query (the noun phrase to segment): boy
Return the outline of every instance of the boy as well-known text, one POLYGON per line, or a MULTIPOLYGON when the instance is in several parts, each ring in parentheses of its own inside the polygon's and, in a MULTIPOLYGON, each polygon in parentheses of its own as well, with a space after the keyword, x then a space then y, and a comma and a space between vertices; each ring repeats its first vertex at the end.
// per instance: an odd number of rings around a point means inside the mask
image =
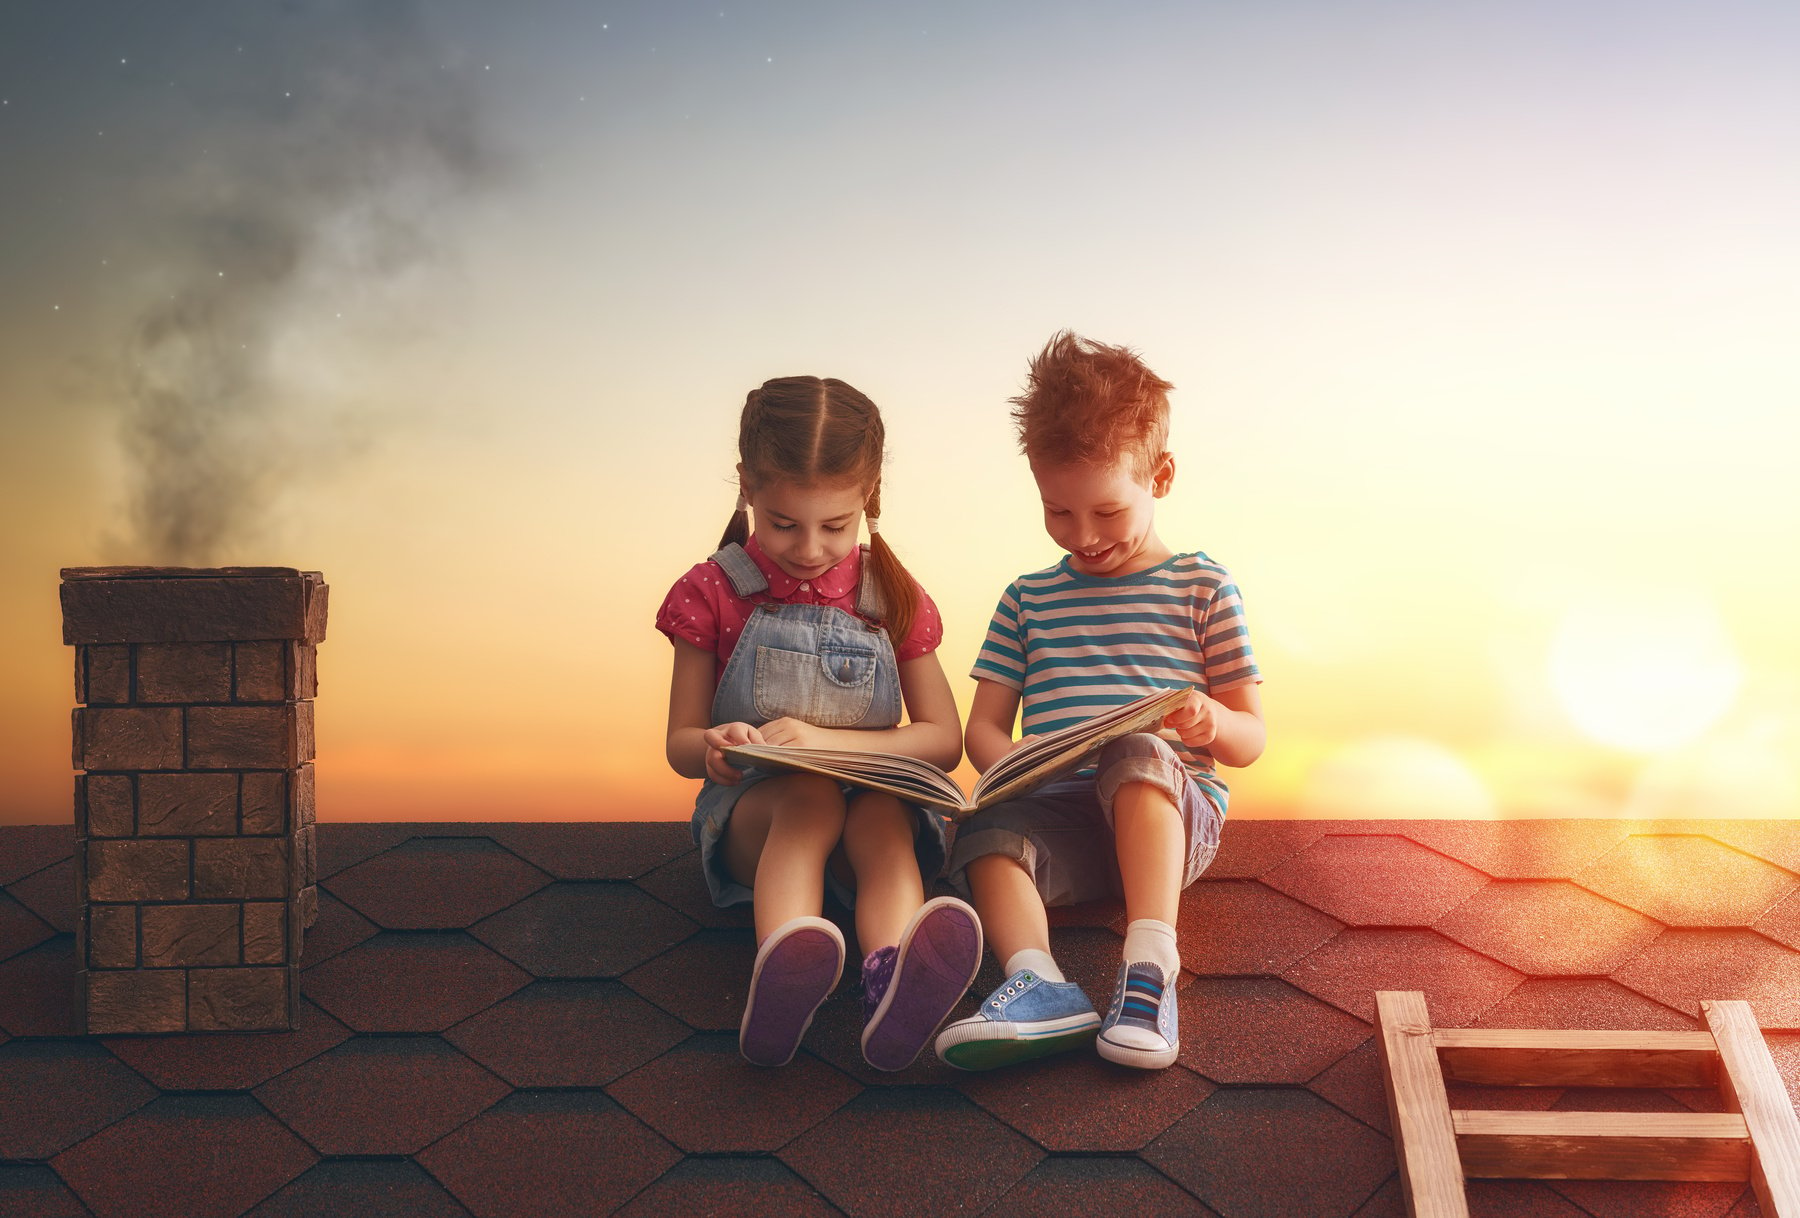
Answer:
POLYGON ((1195 692, 1163 721, 1178 739, 1142 732, 1107 745, 1092 768, 977 814, 960 827, 949 866, 951 884, 973 900, 1007 980, 981 1003, 980 1013, 947 1026, 935 1042, 941 1058, 963 1069, 984 1069, 1074 1048, 1094 1037, 1103 1058, 1139 1068, 1166 1068, 1178 1055, 1176 922, 1180 892, 1203 872, 1216 852, 1228 794, 1212 765, 1248 766, 1265 747, 1256 669, 1237 591, 1226 571, 1201 552, 1176 554, 1155 534, 1154 503, 1170 491, 1176 464, 1166 449, 1169 388, 1128 349, 1094 343, 1064 331, 1035 358, 1012 415, 1042 498, 1046 531, 1067 553, 1058 566, 1014 580, 1001 599, 972 674, 979 681, 965 734, 966 754, 983 771, 1015 747, 1011 732, 1022 702, 1025 735, 1050 731, 1157 688, 1191 683, 1195 692), (1046 905, 1096 900, 1122 891, 1128 920, 1123 958, 1104 1020, 1050 956, 1046 905))

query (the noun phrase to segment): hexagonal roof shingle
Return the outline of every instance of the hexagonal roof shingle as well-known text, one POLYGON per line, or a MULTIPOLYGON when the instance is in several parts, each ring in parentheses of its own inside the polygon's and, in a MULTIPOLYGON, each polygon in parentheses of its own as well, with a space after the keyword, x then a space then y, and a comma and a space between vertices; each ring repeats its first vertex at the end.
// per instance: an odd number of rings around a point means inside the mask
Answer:
MULTIPOLYGON (((1180 918, 1182 1051, 1175 1067, 1146 1075, 1079 1052, 992 1074, 962 1074, 927 1053, 901 1073, 873 1071, 859 1057, 861 1002, 854 960, 789 1068, 761 1071, 739 1058, 734 1037, 754 949, 748 911, 710 906, 685 823, 319 825, 320 919, 306 934, 300 1030, 259 1036, 73 1037, 74 910, 63 904, 75 842, 65 826, 0 828, 0 1214, 387 1214, 586 1213, 882 1214, 1115 1212, 1373 1217, 1403 1213, 1372 1026, 1375 989, 1421 989, 1439 1026, 1694 1029, 1701 998, 1749 998, 1791 1095, 1800 1090, 1800 832, 1766 822, 1299 822, 1234 820, 1212 869, 1184 896, 1180 918)), ((1671 1213, 1752 1218, 1756 1202, 1741 1184, 1470 1182, 1472 1212, 1578 1217, 1671 1213)), ((1103 1002, 1117 967, 1124 913, 1116 901, 1056 911, 1051 938, 1064 972, 1103 1002)), ((1455 1105, 1550 1108, 1606 1102, 1670 1111, 1718 1105, 1710 1091, 1629 1095, 1455 1086, 1455 1105)), ((990 957, 960 1015, 1001 978, 990 957)))

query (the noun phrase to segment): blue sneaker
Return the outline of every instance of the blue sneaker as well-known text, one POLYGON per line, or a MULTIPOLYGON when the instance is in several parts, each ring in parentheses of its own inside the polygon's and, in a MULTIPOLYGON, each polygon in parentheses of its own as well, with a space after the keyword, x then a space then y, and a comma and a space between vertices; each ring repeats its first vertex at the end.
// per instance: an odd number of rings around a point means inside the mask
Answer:
POLYGON ((1113 998, 1096 1046, 1101 1056, 1118 1064, 1145 1069, 1162 1069, 1176 1062, 1179 1048, 1177 999, 1173 987, 1167 984, 1160 966, 1148 962, 1121 964, 1113 998))
POLYGON ((983 1000, 979 1014, 947 1025, 934 1044, 939 1057, 949 1065, 966 1070, 984 1070, 1050 1055, 1082 1046, 1092 1040, 1102 1024, 1098 1014, 1078 985, 1071 982, 1050 982, 1028 969, 1015 973, 983 1000))

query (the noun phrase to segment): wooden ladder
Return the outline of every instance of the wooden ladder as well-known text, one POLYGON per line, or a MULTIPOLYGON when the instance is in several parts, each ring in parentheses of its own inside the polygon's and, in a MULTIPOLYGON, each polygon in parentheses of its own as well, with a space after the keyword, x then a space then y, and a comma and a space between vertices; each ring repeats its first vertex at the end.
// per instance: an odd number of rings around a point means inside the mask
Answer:
POLYGON ((1708 1032, 1433 1029, 1422 992, 1376 992, 1385 1090, 1408 1211, 1415 1218, 1468 1218, 1464 1178, 1752 1181, 1765 1218, 1800 1218, 1800 1125, 1749 1004, 1738 1000, 1702 1002, 1708 1032), (1717 1086, 1727 1113, 1650 1113, 1451 1110, 1445 1080, 1487 1085, 1644 1088, 1717 1086))

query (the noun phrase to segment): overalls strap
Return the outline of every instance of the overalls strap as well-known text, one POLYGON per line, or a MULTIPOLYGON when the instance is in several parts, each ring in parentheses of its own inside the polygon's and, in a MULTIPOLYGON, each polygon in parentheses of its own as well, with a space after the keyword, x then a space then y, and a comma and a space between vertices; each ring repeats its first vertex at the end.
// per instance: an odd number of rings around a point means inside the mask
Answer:
MULTIPOLYGON (((725 572, 738 596, 749 599, 768 590, 768 581, 741 545, 734 543, 720 549, 709 558, 725 572)), ((863 545, 856 608, 857 615, 873 622, 885 622, 887 605, 872 571, 869 548, 863 545)))
POLYGON ((738 596, 747 599, 767 590, 769 586, 766 578, 741 545, 732 542, 719 550, 709 558, 725 572, 738 596))

